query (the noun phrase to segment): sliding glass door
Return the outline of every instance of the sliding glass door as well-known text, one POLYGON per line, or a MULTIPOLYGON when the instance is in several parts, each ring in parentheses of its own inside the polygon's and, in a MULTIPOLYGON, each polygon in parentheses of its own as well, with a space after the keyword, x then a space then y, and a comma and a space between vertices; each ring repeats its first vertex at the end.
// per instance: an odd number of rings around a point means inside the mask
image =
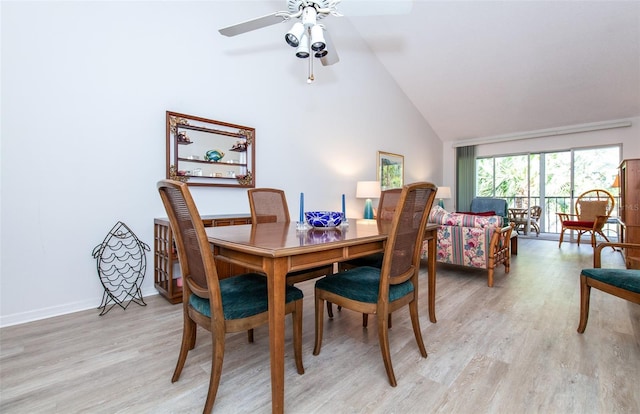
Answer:
POLYGON ((561 227, 557 219, 556 212, 565 212, 572 213, 575 200, 580 194, 591 189, 600 188, 607 190, 617 197, 617 189, 612 188, 620 160, 621 149, 619 145, 605 147, 573 149, 563 151, 508 155, 478 158, 476 162, 476 196, 505 198, 510 208, 527 208, 538 205, 542 207, 542 216, 540 220, 540 226, 543 233, 558 233, 561 227))

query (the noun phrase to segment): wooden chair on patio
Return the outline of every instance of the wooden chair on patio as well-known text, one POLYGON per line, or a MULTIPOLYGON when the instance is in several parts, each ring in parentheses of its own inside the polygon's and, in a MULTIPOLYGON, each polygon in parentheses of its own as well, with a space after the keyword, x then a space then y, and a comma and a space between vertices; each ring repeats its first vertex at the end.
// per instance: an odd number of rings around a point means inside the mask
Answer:
POLYGON ((536 236, 539 236, 540 232, 539 222, 542 212, 541 206, 533 206, 528 209, 524 208, 520 209, 518 208, 509 208, 510 217, 510 221, 514 223, 514 230, 519 234, 521 230, 527 235, 529 228, 536 232, 536 236))
POLYGON ((601 189, 594 189, 581 194, 577 199, 575 207, 576 214, 561 213, 557 213, 562 225, 559 242, 559 247, 561 247, 565 230, 574 230, 578 232, 577 241, 579 245, 583 233, 591 233, 591 244, 595 249, 596 243, 596 234, 600 235, 608 242, 610 241, 603 232, 602 229, 606 223, 615 205, 614 197, 608 191, 601 189))

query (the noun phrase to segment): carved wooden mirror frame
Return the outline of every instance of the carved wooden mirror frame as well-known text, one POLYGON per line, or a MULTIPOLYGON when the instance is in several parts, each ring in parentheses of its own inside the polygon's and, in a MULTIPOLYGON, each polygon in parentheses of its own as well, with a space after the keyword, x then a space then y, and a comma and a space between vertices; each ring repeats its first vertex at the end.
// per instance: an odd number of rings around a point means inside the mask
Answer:
POLYGON ((214 186, 251 188, 255 187, 255 128, 218 121, 174 112, 166 111, 166 178, 185 182, 191 186, 214 186))

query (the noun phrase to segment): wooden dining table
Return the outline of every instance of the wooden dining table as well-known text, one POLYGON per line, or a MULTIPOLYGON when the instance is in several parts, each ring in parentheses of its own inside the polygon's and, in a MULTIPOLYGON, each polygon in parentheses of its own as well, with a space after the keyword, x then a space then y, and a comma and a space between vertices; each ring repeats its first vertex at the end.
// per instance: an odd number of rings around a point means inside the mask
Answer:
MULTIPOLYGON (((226 261, 248 269, 264 273, 268 281, 270 357, 271 371, 272 413, 284 413, 284 367, 285 289, 287 273, 352 259, 383 251, 387 236, 387 229, 383 228, 374 220, 350 219, 348 226, 324 229, 313 228, 298 230, 295 223, 267 223, 221 227, 209 227, 205 229, 216 261, 226 261)), ((435 323, 435 275, 436 237, 437 225, 428 225, 425 230, 425 238, 428 242, 428 305, 430 321, 435 323)))

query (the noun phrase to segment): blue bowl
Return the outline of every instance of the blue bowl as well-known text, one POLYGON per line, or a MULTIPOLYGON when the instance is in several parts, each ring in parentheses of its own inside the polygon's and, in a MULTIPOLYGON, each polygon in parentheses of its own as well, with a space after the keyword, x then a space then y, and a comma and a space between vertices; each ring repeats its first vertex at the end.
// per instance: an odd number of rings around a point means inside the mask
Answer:
POLYGON ((341 224, 342 218, 342 212, 322 211, 310 211, 304 213, 306 220, 308 224, 314 227, 335 227, 341 224))
POLYGON ((341 229, 335 227, 333 228, 314 228, 307 230, 306 235, 306 242, 314 244, 323 243, 333 242, 345 239, 344 238, 341 229))

